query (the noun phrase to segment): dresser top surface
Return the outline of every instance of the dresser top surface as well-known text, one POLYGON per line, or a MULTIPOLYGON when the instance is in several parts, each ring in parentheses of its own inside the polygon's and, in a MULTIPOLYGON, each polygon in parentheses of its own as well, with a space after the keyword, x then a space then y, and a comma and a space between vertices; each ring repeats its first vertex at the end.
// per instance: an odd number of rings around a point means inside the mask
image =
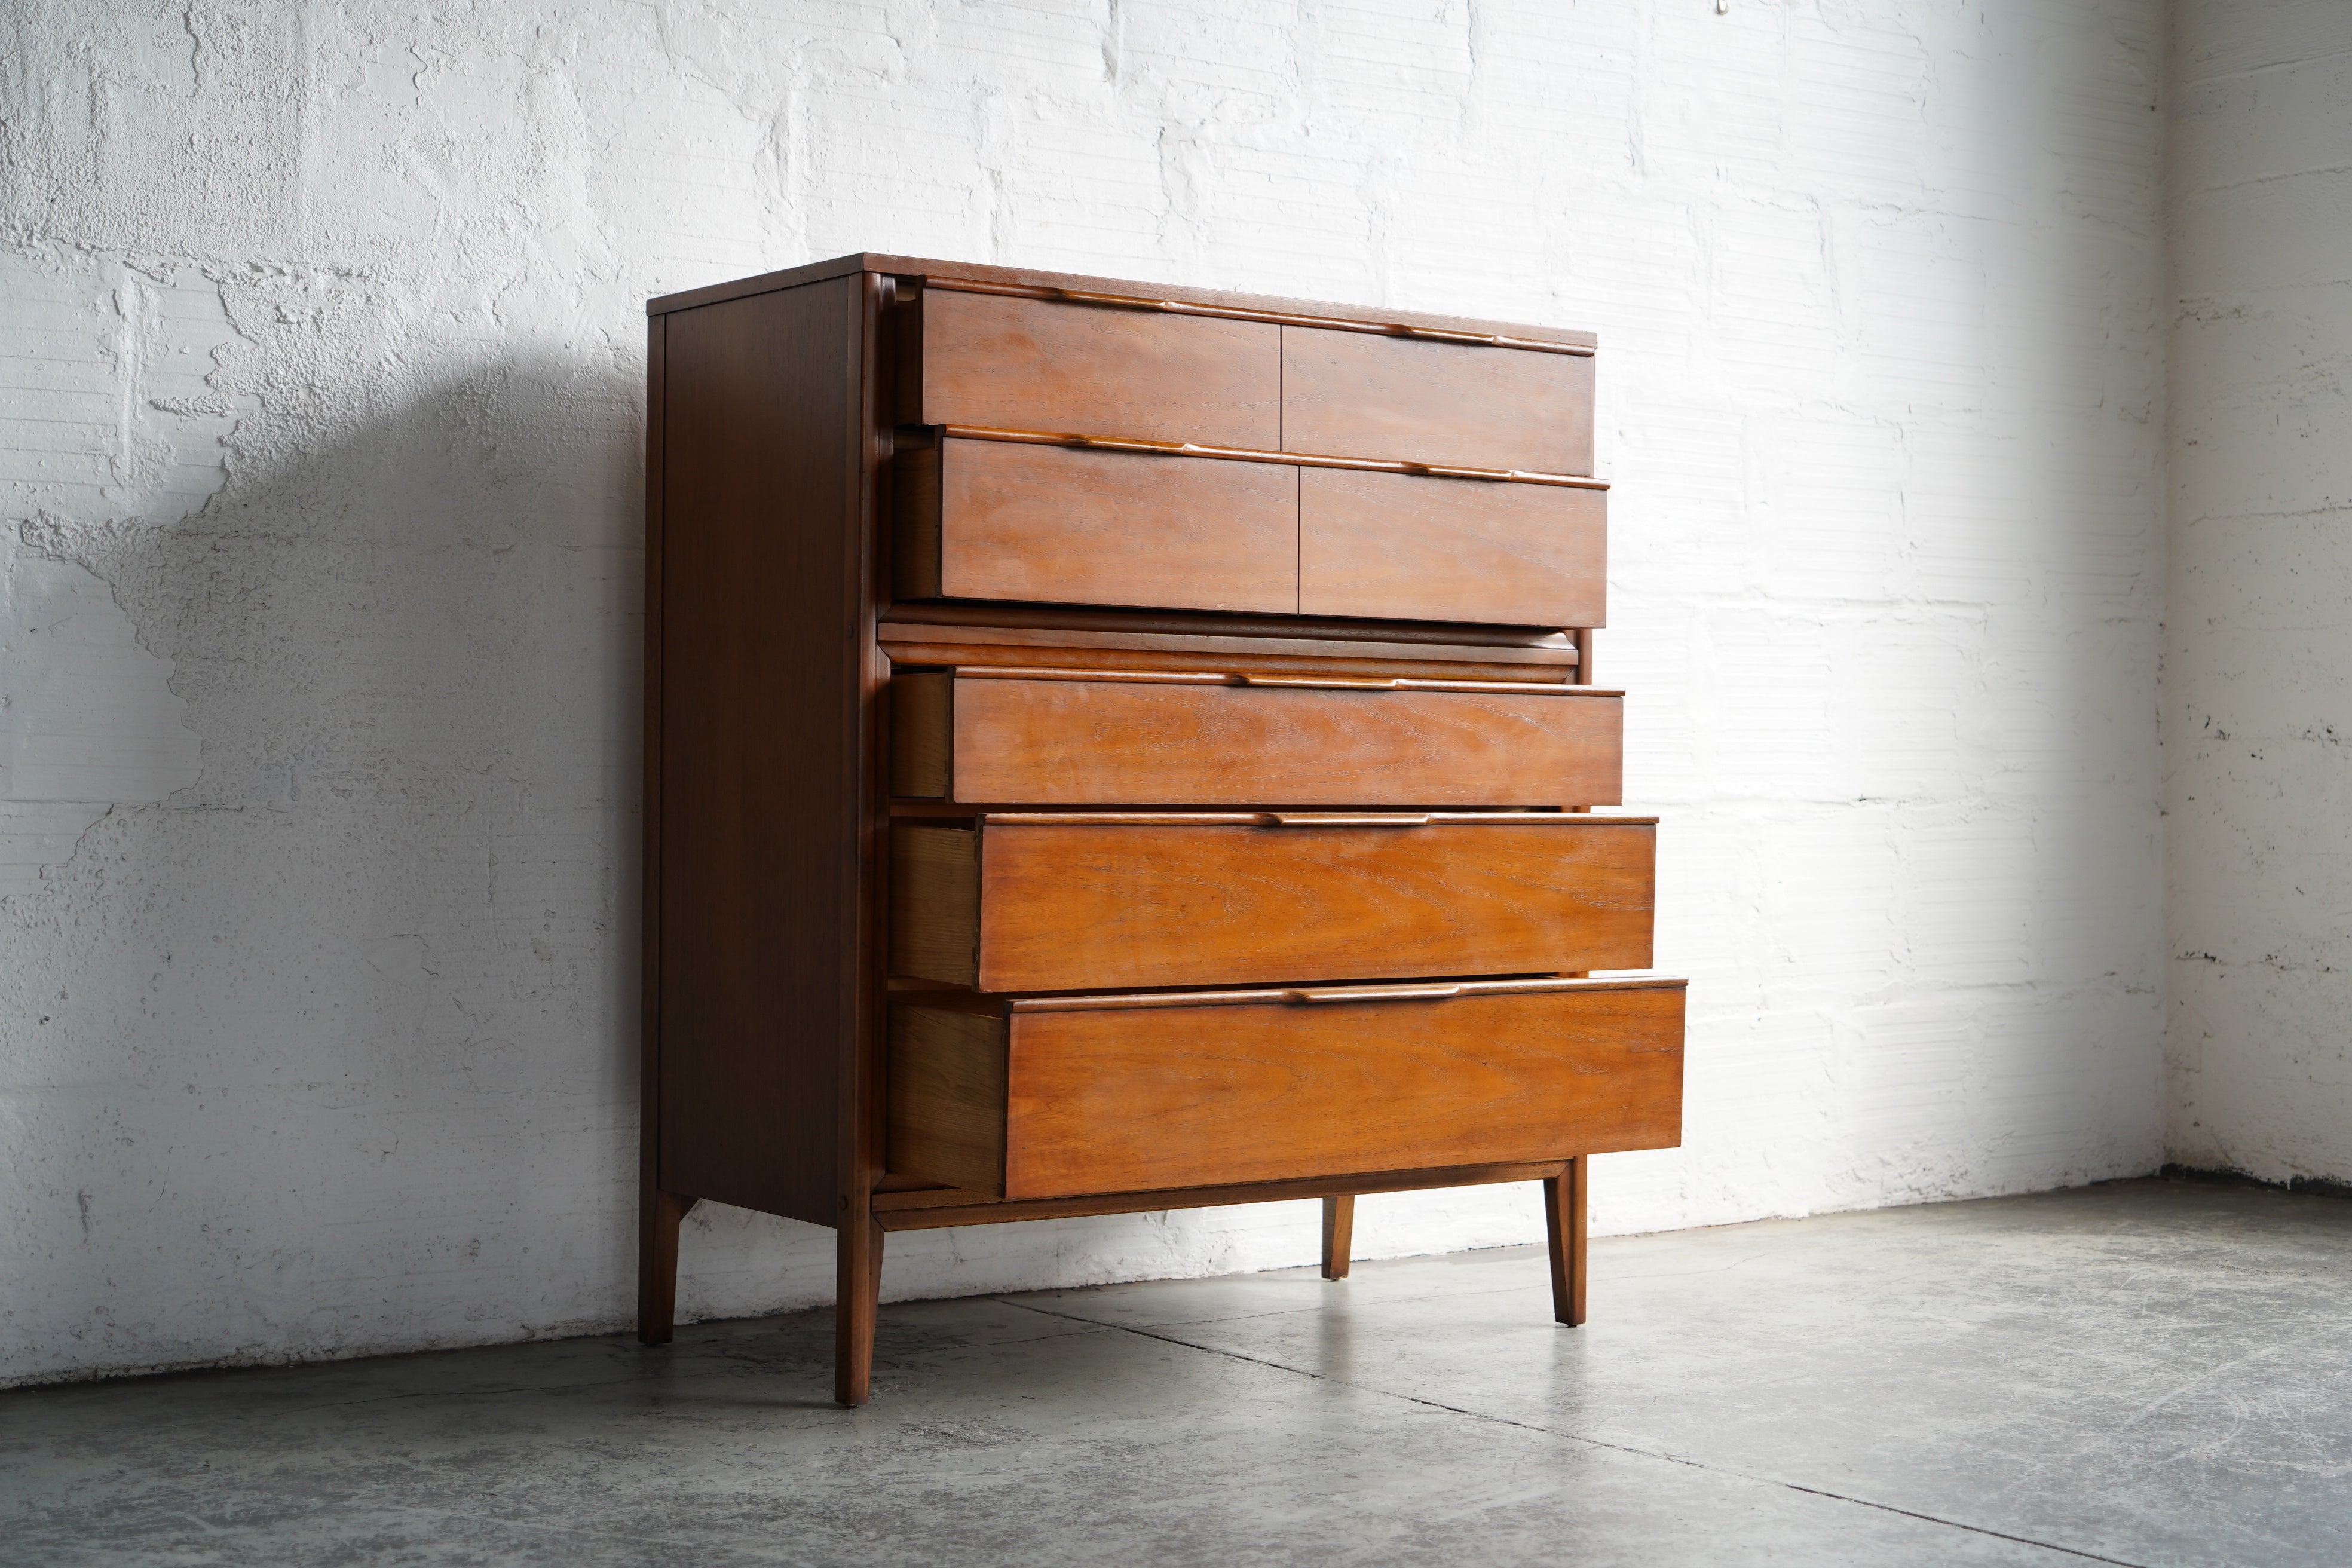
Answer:
POLYGON ((981 283, 1170 300, 1284 315, 1319 317, 1334 321, 1386 323, 1440 331, 1496 335, 1591 349, 1598 344, 1593 332, 1375 306, 1316 301, 1158 283, 875 253, 856 253, 800 267, 658 297, 647 301, 648 314, 658 315, 862 272, 966 280, 981 283))

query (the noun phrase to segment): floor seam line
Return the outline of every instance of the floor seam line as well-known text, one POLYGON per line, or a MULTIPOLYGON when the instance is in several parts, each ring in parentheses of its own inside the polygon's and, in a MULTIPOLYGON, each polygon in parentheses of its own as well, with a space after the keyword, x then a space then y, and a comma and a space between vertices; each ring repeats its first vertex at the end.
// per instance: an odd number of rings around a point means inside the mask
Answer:
MULTIPOLYGON (((1693 1468, 1705 1473, 1743 1479, 2057 1552, 2120 1568, 2146 1568, 2149 1565, 1848 1495, 1770 1476, 1756 1475, 1679 1456, 1566 1432, 1532 1423, 1447 1405, 1435 1400, 1332 1377, 1314 1370, 1188 1341, 1133 1325, 1101 1323, 1148 1339, 1365 1392, 1483 1422, 1503 1426, 1592 1447, 1693 1468)), ((1076 1322, 1096 1321, 1019 1302, 1004 1301, 1010 1305, 1076 1322)))

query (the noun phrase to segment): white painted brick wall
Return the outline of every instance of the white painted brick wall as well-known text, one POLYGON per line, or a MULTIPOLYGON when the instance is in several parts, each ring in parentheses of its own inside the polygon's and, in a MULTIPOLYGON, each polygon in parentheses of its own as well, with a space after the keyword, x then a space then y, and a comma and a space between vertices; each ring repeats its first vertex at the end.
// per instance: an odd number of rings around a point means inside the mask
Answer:
POLYGON ((2169 922, 2167 1144, 2171 1158, 2192 1166, 2242 1170, 2270 1180, 2352 1180, 2352 9, 2331 0, 2185 1, 2176 19, 2168 190, 2173 266, 2170 563, 2164 706, 2169 922))
MULTIPOLYGON (((11 390, 78 364, 122 416, 76 437, 90 484, 43 467, 44 426, 12 417, 0 463, 9 557, 103 584, 100 638, 136 638, 106 698, 202 742, 194 777, 170 760, 89 795, 93 825, 0 910, 0 1378, 492 1341, 623 1322, 631 1281, 640 302, 647 295, 863 247, 1590 326, 1603 334, 1601 453, 1614 493, 1614 613, 1601 673, 1632 688, 1630 805, 1664 814, 1661 966, 1692 976, 1687 1147, 1600 1163, 1595 1225, 1617 1232, 2049 1185, 2149 1170, 2159 1157, 2160 905, 2156 742, 2160 548, 2159 0, 1521 0, 1164 4, 1123 0, 628 6, 527 0, 443 16, 383 0, 230 9, 71 2, 0 20, 0 328, 11 390), (131 278, 220 331, 122 306, 131 278), (152 396, 141 367, 186 362, 201 388, 152 396), (128 479, 156 442, 177 454, 173 482, 128 479)), ((1261 1268, 1312 1256, 1309 1205, 912 1236, 892 1244, 893 1295, 1261 1268)), ((830 1235, 723 1209, 697 1215, 684 1245, 688 1313, 748 1314, 830 1296, 830 1235)), ((1533 1188, 1367 1199, 1359 1245, 1386 1255, 1532 1239, 1533 1188)))

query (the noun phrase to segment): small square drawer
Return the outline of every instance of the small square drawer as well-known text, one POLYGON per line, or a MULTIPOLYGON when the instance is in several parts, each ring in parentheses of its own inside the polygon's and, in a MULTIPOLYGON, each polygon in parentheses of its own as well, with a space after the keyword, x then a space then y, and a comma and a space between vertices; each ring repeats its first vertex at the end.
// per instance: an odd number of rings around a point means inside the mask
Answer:
POLYGON ((1281 328, 1267 322, 1174 314, 933 286, 925 288, 893 311, 898 342, 897 424, 1118 436, 1255 449, 1276 449, 1281 440, 1281 328))
POLYGON ((1298 478, 1288 466, 1078 449, 1047 445, 947 438, 899 451, 893 459, 894 580, 899 598, 959 598, 1291 614, 1298 610, 1298 478))
POLYGON ((888 1027, 887 1156, 890 1170, 1000 1198, 1046 1197, 1518 1162, 1675 1145, 1680 1136, 1684 982, 1549 980, 1402 986, 1028 998, 897 998, 888 1027))
POLYGON ((891 973, 997 993, 1642 969, 1652 963, 1654 821, 1551 813, 1495 812, 1443 814, 1011 813, 988 815, 971 826, 898 821, 892 829, 891 973))
POLYGON ((1282 449, 1301 454, 1391 459, 1580 476, 1592 473, 1594 361, 1588 353, 1462 344, 1324 329, 1284 327, 1282 347, 1282 449))
POLYGON ((1622 692, 1525 683, 963 667, 950 672, 905 672, 892 677, 890 779, 896 795, 979 804, 1310 806, 1590 805, 1617 803, 1622 786, 1622 692))
POLYGON ((1298 469, 1298 608, 1301 614, 1515 625, 1559 628, 1606 625, 1606 492, 1603 489, 1432 477, 1311 467, 1298 469))

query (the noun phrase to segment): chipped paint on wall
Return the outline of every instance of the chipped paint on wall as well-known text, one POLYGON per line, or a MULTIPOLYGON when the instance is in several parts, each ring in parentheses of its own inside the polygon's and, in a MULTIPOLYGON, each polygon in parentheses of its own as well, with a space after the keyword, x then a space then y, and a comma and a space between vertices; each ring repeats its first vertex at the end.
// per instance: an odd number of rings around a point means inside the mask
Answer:
POLYGON ((116 806, 157 802, 196 781, 201 746, 170 683, 171 660, 144 647, 106 584, 72 556, 77 538, 116 529, 178 527, 226 480, 226 442, 251 401, 229 398, 212 385, 219 354, 236 341, 217 290, 184 267, 52 252, 0 254, 0 416, 10 435, 0 446, 0 897, 37 890, 43 871, 63 863, 89 826, 116 806))
POLYGON ((2168 196, 2173 240, 2170 570, 2163 707, 2168 872, 2168 1154, 2182 1165, 2321 1185, 2352 1179, 2352 223, 2344 200, 2352 184, 2352 11, 2329 0, 2275 0, 2258 6, 2187 0, 2177 8, 2168 196))

